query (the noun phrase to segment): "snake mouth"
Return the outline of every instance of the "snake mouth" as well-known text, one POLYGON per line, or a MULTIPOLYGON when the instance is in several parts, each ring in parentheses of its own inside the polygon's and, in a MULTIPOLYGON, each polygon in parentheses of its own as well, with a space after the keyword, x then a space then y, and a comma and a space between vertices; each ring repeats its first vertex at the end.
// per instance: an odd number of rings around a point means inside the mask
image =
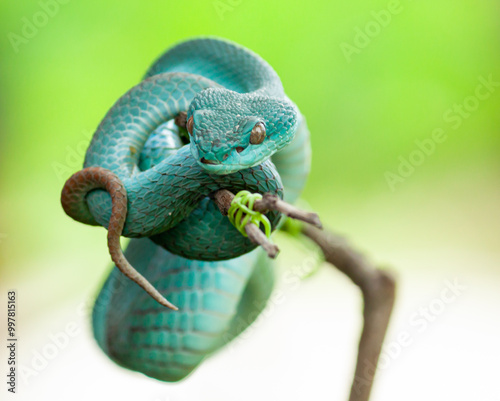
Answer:
POLYGON ((221 164, 218 161, 210 160, 203 157, 201 157, 200 162, 204 164, 215 165, 221 164))

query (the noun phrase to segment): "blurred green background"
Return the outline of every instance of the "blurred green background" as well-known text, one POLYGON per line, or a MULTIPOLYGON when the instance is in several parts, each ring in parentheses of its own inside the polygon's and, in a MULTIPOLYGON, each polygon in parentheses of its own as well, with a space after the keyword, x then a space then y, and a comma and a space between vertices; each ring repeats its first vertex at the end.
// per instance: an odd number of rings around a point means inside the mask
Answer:
MULTIPOLYGON (((444 267, 418 257, 445 249, 488 253, 495 261, 486 275, 498 279, 500 175, 500 87, 492 87, 486 100, 471 99, 483 77, 500 83, 500 3, 496 1, 388 1, 318 2, 229 0, 213 1, 162 1, 140 2, 72 0, 46 12, 40 1, 2 2, 0 12, 1 37, 0 114, 0 256, 2 287, 23 287, 34 301, 22 307, 28 317, 79 294, 93 293, 105 274, 108 261, 104 230, 77 224, 63 214, 58 197, 66 178, 81 167, 83 155, 93 131, 117 98, 138 82, 148 67, 166 48, 183 39, 199 35, 217 35, 237 42, 258 53, 276 69, 288 94, 305 114, 312 134, 313 158, 312 172, 304 197, 321 215, 325 225, 345 233, 377 260, 393 265, 403 279, 410 269, 433 272, 444 267), (398 174, 401 162, 418 149, 415 141, 431 138, 434 129, 442 129, 447 137, 408 174, 390 187, 387 172, 398 174), (458 108, 465 103, 466 110, 457 123, 458 108), (38 24, 32 32, 24 26, 34 21, 38 24), (347 47, 360 45, 346 57, 347 47), (358 33, 368 30, 369 36, 358 33)), ((280 264, 285 266, 292 260, 291 245, 282 238, 280 264)), ((479 272, 483 266, 469 266, 479 272)), ((453 260, 446 267, 453 271, 453 260)))

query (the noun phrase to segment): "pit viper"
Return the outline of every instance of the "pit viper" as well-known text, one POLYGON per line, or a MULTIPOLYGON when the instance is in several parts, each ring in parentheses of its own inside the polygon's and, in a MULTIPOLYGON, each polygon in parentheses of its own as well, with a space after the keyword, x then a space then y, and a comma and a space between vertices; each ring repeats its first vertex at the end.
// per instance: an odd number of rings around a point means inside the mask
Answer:
MULTIPOLYGON (((93 308, 92 320, 94 336, 102 350, 117 364, 163 381, 177 381, 187 376, 209 355, 229 342, 254 321, 265 306, 273 287, 272 265, 264 252, 238 231, 228 218, 220 213, 211 196, 218 189, 227 189, 235 193, 244 190, 257 194, 272 193, 291 203, 297 200, 306 182, 310 168, 310 148, 309 133, 305 120, 294 103, 285 95, 280 78, 270 65, 255 53, 231 41, 215 38, 200 38, 182 42, 169 49, 154 62, 141 82, 126 93, 111 107, 96 130, 85 156, 84 169, 70 177, 63 188, 61 199, 65 212, 78 222, 108 227, 108 246, 115 265, 105 281, 93 308), (120 235, 132 238, 125 252, 120 250, 120 235), (184 113, 185 125, 174 123, 184 113)), ((273 231, 284 221, 279 212, 271 211, 266 214, 273 231)))

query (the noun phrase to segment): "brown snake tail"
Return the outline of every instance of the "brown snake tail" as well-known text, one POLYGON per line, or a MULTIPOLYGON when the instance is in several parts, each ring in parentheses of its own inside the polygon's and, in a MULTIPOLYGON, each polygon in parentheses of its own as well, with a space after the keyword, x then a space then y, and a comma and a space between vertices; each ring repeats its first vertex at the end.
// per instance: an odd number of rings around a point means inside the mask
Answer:
POLYGON ((93 189, 104 189, 110 194, 112 202, 112 209, 108 227, 108 249, 112 260, 121 272, 140 286, 154 299, 160 304, 177 311, 179 309, 171 303, 143 276, 127 261, 121 249, 120 240, 127 214, 127 194, 123 184, 119 177, 111 171, 100 167, 89 167, 81 170, 71 176, 64 185, 61 196, 61 203, 66 214, 76 220, 86 224, 97 225, 88 208, 86 201, 86 195, 93 189))

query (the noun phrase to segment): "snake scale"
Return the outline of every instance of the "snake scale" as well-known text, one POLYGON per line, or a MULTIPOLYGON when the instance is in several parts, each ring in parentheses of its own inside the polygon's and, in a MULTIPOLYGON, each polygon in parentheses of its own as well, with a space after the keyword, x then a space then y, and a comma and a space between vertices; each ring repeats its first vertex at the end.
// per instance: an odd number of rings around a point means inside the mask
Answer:
MULTIPOLYGON (((95 132, 86 154, 83 170, 74 174, 65 184, 61 198, 65 212, 77 221, 108 228, 108 246, 115 265, 100 291, 93 309, 93 331, 98 344, 111 359, 122 366, 164 381, 177 381, 187 376, 204 358, 229 342, 255 320, 269 298, 273 285, 271 264, 265 253, 237 230, 220 212, 210 196, 219 189, 275 194, 291 203, 298 199, 309 173, 310 157, 309 133, 304 119, 295 105, 285 94, 279 77, 269 64, 250 50, 229 41, 215 38, 201 38, 183 42, 169 49, 152 65, 142 81, 122 96, 108 112, 95 132), (120 247, 120 235, 132 238, 123 255, 120 247), (186 120, 185 129, 173 123, 184 111, 186 120)), ((266 214, 274 231, 283 221, 279 212, 271 211, 266 214)))

